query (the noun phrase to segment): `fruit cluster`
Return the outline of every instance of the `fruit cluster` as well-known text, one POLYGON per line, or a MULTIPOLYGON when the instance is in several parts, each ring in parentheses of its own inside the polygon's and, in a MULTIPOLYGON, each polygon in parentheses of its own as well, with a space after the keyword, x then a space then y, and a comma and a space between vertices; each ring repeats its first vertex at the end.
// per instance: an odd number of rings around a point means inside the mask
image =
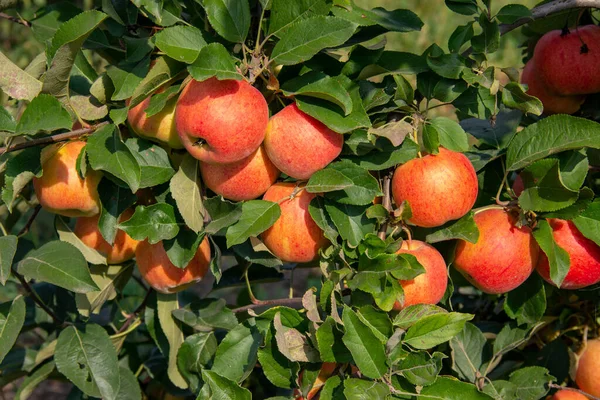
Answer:
POLYGON ((585 100, 587 95, 600 92, 600 27, 595 25, 585 26, 562 30, 554 30, 547 33, 539 40, 535 48, 533 58, 528 61, 523 71, 521 82, 528 85, 527 93, 538 98, 543 104, 545 114, 573 114, 578 111, 585 100))

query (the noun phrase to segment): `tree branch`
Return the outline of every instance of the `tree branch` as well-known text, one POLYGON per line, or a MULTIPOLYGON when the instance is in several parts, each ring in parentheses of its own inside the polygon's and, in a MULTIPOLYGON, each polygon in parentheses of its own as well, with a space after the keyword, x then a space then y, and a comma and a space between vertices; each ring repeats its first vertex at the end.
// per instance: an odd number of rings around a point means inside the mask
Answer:
POLYGON ((104 126, 109 124, 109 122, 102 122, 97 125, 72 131, 44 137, 21 143, 10 146, 0 147, 0 155, 6 153, 31 147, 49 144, 56 143, 79 137, 92 132, 104 126))
POLYGON ((33 289, 25 279, 25 278, 13 269, 12 272, 14 276, 18 279, 25 290, 34 302, 48 314, 52 319, 56 325, 60 326, 65 323, 57 316, 53 310, 48 307, 33 289))
POLYGON ((28 27, 32 26, 31 25, 29 22, 21 18, 12 16, 5 13, 0 12, 0 18, 3 18, 22 25, 28 27))
POLYGON ((600 400, 600 398, 596 397, 585 392, 574 388, 566 387, 561 386, 557 384, 550 383, 549 386, 551 388, 562 390, 570 391, 578 393, 592 400, 600 400))

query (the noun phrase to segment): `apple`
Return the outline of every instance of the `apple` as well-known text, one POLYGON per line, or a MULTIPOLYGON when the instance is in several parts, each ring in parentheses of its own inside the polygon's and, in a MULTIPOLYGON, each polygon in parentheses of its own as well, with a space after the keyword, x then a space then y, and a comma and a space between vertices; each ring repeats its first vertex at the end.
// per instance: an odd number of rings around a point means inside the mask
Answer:
POLYGON ((411 280, 399 280, 404 292, 403 304, 396 302, 393 309, 400 310, 411 305, 420 304, 436 304, 441 300, 445 293, 448 281, 446 264, 441 254, 432 246, 424 242, 417 240, 405 240, 396 254, 410 254, 414 256, 424 268, 425 272, 411 280))
POLYGON ((508 292, 519 286, 530 276, 538 261, 539 247, 528 226, 518 227, 516 216, 500 208, 491 208, 476 213, 474 219, 479 231, 479 239, 475 244, 462 240, 458 241, 455 252, 454 267, 464 275, 466 279, 483 292, 491 294, 499 294, 508 292))
POLYGON ((233 163, 249 156, 259 147, 264 138, 269 116, 266 100, 259 91, 244 80, 218 80, 213 77, 201 82, 193 80, 184 88, 177 103, 175 115, 176 126, 182 143, 191 155, 200 160, 207 163, 233 163))
POLYGON ((76 167, 79 154, 85 145, 85 141, 78 140, 65 143, 59 143, 45 147, 41 154, 43 174, 41 178, 33 177, 33 183, 34 189, 39 202, 43 208, 50 212, 70 217, 92 216, 98 214, 101 208, 97 187, 102 176, 100 172, 89 169, 84 179, 80 177, 76 167))
POLYGON ((276 183, 267 190, 263 197, 266 201, 278 202, 281 209, 281 215, 273 225, 261 234, 261 239, 269 250, 284 262, 303 263, 315 260, 318 256, 318 250, 324 247, 330 242, 324 236, 323 232, 310 216, 308 207, 311 201, 316 195, 306 191, 295 183, 276 183))
POLYGON ((600 340, 598 339, 588 341, 579 358, 577 368, 575 380, 576 383, 581 390, 595 397, 600 397, 600 340))
POLYGON ((229 164, 211 164, 200 161, 200 170, 203 181, 206 186, 214 192, 229 200, 238 201, 255 199, 263 194, 276 180, 280 174, 279 171, 269 159, 266 154, 262 146, 249 156, 237 162, 229 164))
MULTIPOLYGON (((115 237, 113 245, 109 244, 102 235, 98 227, 99 214, 91 217, 81 217, 77 219, 74 230, 75 235, 86 245, 96 250, 101 254, 106 257, 108 264, 119 264, 133 258, 139 242, 133 239, 122 230, 118 230, 115 237)), ((129 208, 122 213, 119 218, 119 222, 123 222, 131 218, 134 212, 134 208, 129 208)))
POLYGON ((399 206, 404 200, 408 201, 412 211, 412 216, 408 222, 421 227, 437 227, 449 221, 461 218, 474 206, 478 193, 478 182, 476 173, 471 163, 466 156, 461 153, 448 150, 440 147, 438 154, 431 154, 411 160, 397 168, 392 179, 392 192, 395 203, 399 206))
MULTIPOLYGON (((600 247, 593 241, 585 237, 577 228, 573 222, 557 219, 549 219, 548 222, 552 228, 554 241, 569 254, 570 262, 570 268, 561 286, 562 289, 580 289, 600 282, 600 247)), ((537 265, 537 270, 542 277, 548 282, 554 285, 550 278, 549 264, 548 259, 545 253, 541 252, 537 265)))
POLYGON ((553 396, 549 396, 548 395, 547 400, 588 400, 588 397, 583 395, 583 394, 573 391, 569 390, 558 390, 553 396))
POLYGON ((289 105, 272 117, 269 121, 265 137, 264 145, 268 156, 279 170, 291 177, 303 180, 309 179, 315 172, 324 168, 340 154, 344 143, 343 135, 336 133, 317 120, 301 111, 295 103, 289 105))
POLYGON ((523 180, 520 174, 515 178, 515 179, 512 186, 512 189, 515 195, 515 196, 519 197, 525 189, 523 180))
MULTIPOLYGON (((165 106, 160 112, 149 117, 145 113, 150 103, 151 97, 149 96, 136 106, 129 109, 127 117, 129 125, 135 133, 144 138, 160 143, 165 144, 171 148, 176 149, 180 149, 184 148, 177 132, 174 118, 177 98, 170 99, 165 106)), ((161 93, 161 89, 156 93, 161 93)))
POLYGON ((194 257, 185 268, 179 268, 172 264, 161 242, 154 244, 150 244, 147 240, 140 242, 135 252, 137 264, 142 278, 152 287, 156 290, 163 293, 173 293, 181 291, 202 280, 208 271, 211 257, 210 245, 206 236, 201 243, 194 257))
POLYGON ((534 60, 539 69, 540 78, 552 92, 561 95, 573 95, 590 94, 600 92, 600 75, 599 71, 600 61, 600 28, 594 24, 572 28, 567 34, 560 30, 554 30, 547 33, 537 42, 534 52, 534 60))
POLYGON ((521 82, 528 85, 527 94, 537 97, 543 103, 543 113, 547 115, 563 113, 564 114, 573 114, 578 111, 580 107, 585 100, 585 96, 581 95, 562 96, 552 92, 541 79, 537 67, 532 59, 527 62, 523 71, 521 82))

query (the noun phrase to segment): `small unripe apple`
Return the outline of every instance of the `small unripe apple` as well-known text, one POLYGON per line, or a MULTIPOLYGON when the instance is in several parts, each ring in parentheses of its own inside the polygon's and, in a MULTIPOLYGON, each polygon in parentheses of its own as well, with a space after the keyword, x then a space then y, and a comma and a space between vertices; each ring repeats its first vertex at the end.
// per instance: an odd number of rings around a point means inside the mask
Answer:
POLYGON ((264 145, 268 156, 278 169, 291 177, 304 180, 310 178, 315 172, 324 168, 336 158, 341 152, 344 141, 343 137, 312 117, 301 111, 295 103, 289 105, 272 117, 269 121, 265 137, 264 145))
POLYGON ((182 92, 177 103, 175 119, 178 133, 184 146, 192 156, 204 162, 211 163, 231 163, 241 160, 254 152, 260 145, 264 138, 269 116, 266 100, 260 92, 244 80, 218 80, 213 77, 201 82, 193 80, 188 84, 182 92))
POLYGON ((521 82, 528 85, 527 94, 537 97, 543 103, 543 113, 549 115, 561 113, 568 114, 573 114, 578 111, 585 100, 585 95, 580 95, 562 96, 552 92, 540 78, 539 71, 533 59, 528 61, 524 68, 523 73, 521 78, 521 82))
POLYGON ((138 267, 141 275, 146 282, 156 290, 163 293, 173 293, 181 291, 202 280, 208 271, 211 257, 210 245, 206 236, 199 246, 197 251, 194 257, 185 268, 179 268, 172 264, 161 242, 154 244, 150 244, 147 240, 139 243, 135 253, 138 267))
POLYGON ((223 196, 224 198, 235 201, 249 200, 254 199, 262 195, 276 180, 280 174, 279 171, 269 159, 266 154, 262 146, 249 156, 237 162, 229 164, 212 164, 200 162, 200 171, 204 184, 215 193, 223 196))
POLYGON ((65 143, 59 143, 45 147, 41 154, 43 174, 40 178, 33 177, 33 184, 37 198, 42 207, 50 212, 70 217, 92 216, 98 214, 101 208, 97 187, 102 175, 96 171, 88 169, 85 179, 81 179, 77 170, 77 158, 85 145, 84 141, 78 140, 65 143))
MULTIPOLYGON (((585 237, 577 228, 573 222, 557 219, 550 219, 548 220, 553 232, 553 237, 558 246, 565 250, 569 254, 570 262, 570 268, 561 286, 562 289, 578 289, 593 285, 600 282, 600 247, 593 241, 585 237)), ((549 283, 554 284, 550 279, 550 274, 548 258, 542 251, 537 266, 537 270, 542 277, 549 283)))
POLYGON ((580 393, 574 391, 568 390, 558 390, 553 396, 549 396, 545 399, 550 400, 588 400, 588 397, 583 395, 580 393))
POLYGON ((597 339, 588 341, 580 356, 577 368, 575 381, 578 387, 583 391, 595 397, 600 397, 600 340, 597 339))
POLYGON ((431 154, 411 160, 397 168, 394 174, 392 182, 392 192, 395 203, 399 205, 406 200, 409 204, 412 211, 412 217, 408 222, 421 227, 437 227, 449 221, 461 218, 472 208, 477 198, 478 190, 477 175, 469 159, 461 153, 439 148, 439 153, 435 155, 431 154))
POLYGON ((441 254, 432 246, 424 242, 417 240, 405 240, 397 254, 410 254, 416 257, 417 261, 424 267, 425 272, 410 280, 399 280, 404 292, 403 304, 396 302, 394 309, 399 310, 408 306, 418 304, 437 304, 444 296, 447 286, 448 281, 446 264, 441 254))
POLYGON ((538 261, 539 247, 533 236, 529 227, 525 226, 520 227, 516 225, 518 219, 513 215, 500 208, 494 208, 481 211, 475 214, 474 220, 479 230, 479 239, 475 244, 462 240, 458 241, 455 252, 454 267, 464 275, 466 279, 483 292, 491 294, 499 294, 508 292, 519 286, 529 277, 538 261))
POLYGON ((180 149, 184 148, 178 135, 175 123, 175 109, 177 98, 170 99, 165 106, 160 112, 149 117, 146 114, 146 108, 150 105, 151 97, 148 97, 136 106, 129 109, 127 118, 129 125, 135 133, 142 137, 164 144, 174 149, 180 149))
POLYGON ((551 91, 560 95, 573 95, 590 94, 600 92, 600 75, 599 71, 600 61, 600 27, 595 25, 587 25, 569 29, 571 30, 565 34, 560 30, 554 30, 547 33, 537 42, 534 52, 534 59, 539 70, 541 79, 551 91))
POLYGON ((269 228, 261 234, 261 239, 270 251, 284 262, 303 263, 315 260, 318 256, 318 251, 329 243, 322 231, 309 214, 309 204, 316 195, 297 187, 297 183, 276 183, 269 188, 263 197, 266 201, 278 202, 281 209, 281 214, 278 220, 269 228))
MULTIPOLYGON (((131 238, 128 234, 121 230, 118 230, 115 236, 113 245, 109 244, 102 235, 98 227, 99 215, 91 217, 81 217, 77 219, 74 230, 75 235, 86 245, 96 250, 106 257, 108 264, 119 264, 133 258, 139 242, 131 238)), ((134 208, 129 208, 122 213, 119 218, 119 222, 123 222, 131 218, 134 212, 134 208)))

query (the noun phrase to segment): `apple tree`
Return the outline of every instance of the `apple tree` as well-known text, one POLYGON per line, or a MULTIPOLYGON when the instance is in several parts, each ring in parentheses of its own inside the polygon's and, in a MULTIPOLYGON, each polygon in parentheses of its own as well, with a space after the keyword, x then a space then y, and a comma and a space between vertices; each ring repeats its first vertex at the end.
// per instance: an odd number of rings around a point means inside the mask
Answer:
POLYGON ((0 16, 26 28, 44 49, 24 70, 0 52, 0 88, 6 100, 0 110, 0 185, 0 386, 19 399, 26 399, 48 381, 61 381, 67 398, 140 399, 382 399, 515 400, 600 398, 599 286, 600 278, 600 152, 600 17, 598 0, 548 0, 530 9, 520 4, 495 5, 491 0, 444 0, 430 6, 449 8, 454 31, 443 43, 431 43, 423 53, 386 48, 386 35, 422 31, 425 22, 411 9, 362 8, 350 0, 112 0, 51 3, 37 10, 14 0, 0 0, 0 16), (522 65, 501 65, 496 56, 507 33, 518 30, 525 36, 522 65))

